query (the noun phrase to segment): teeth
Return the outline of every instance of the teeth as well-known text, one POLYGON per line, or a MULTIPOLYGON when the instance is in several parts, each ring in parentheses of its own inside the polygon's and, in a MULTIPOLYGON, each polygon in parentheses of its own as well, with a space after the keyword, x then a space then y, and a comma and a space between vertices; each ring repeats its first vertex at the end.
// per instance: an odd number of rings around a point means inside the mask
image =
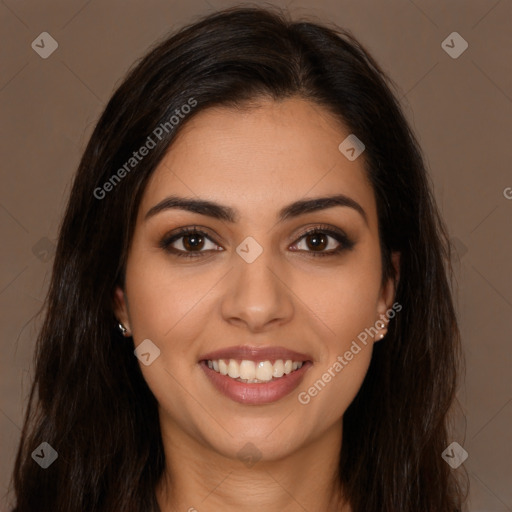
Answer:
POLYGON ((240 378, 242 379, 251 380, 255 378, 256 372, 256 367, 254 362, 249 360, 243 360, 240 365, 240 378))
POLYGON ((219 372, 223 375, 227 375, 228 373, 228 367, 224 360, 219 360, 218 362, 219 368, 219 372))
POLYGON ((283 376, 284 374, 284 364, 283 360, 276 360, 276 361, 273 366, 273 377, 275 378, 279 378, 283 376))
POLYGON ((240 377, 240 368, 238 364, 235 360, 231 359, 229 362, 228 367, 228 376, 235 379, 240 377))
POLYGON ((274 364, 269 361, 261 361, 256 363, 251 360, 243 360, 239 363, 233 359, 227 360, 207 360, 208 367, 221 374, 246 383, 256 383, 267 382, 273 379, 279 378, 303 367, 303 361, 281 360, 276 360, 274 364))
POLYGON ((270 381, 272 378, 273 370, 273 366, 269 361, 265 361, 263 362, 259 362, 256 368, 256 379, 263 381, 270 381))

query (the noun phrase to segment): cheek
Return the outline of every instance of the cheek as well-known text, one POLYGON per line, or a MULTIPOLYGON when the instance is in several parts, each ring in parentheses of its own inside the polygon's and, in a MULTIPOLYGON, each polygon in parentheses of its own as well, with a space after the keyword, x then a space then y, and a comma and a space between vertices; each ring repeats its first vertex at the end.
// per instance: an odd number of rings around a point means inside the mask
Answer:
POLYGON ((339 421, 356 396, 365 378, 371 359, 372 349, 370 345, 366 346, 360 345, 360 351, 348 362, 345 358, 342 364, 336 357, 327 364, 318 369, 309 381, 299 391, 297 398, 300 405, 303 409, 305 421, 309 423, 310 429, 321 431, 339 421))
POLYGON ((331 359, 333 350, 339 353, 344 352, 346 346, 362 332, 374 324, 377 319, 377 305, 379 296, 381 276, 378 255, 374 257, 367 257, 363 254, 354 254, 349 261, 324 273, 318 274, 313 279, 310 275, 297 280, 293 288, 307 308, 307 314, 318 324, 322 336, 330 348, 331 359))
POLYGON ((371 360, 373 343, 371 337, 364 331, 374 325, 378 317, 376 308, 380 290, 381 274, 378 245, 360 253, 324 277, 319 278, 313 285, 310 279, 302 287, 300 297, 307 297, 306 304, 314 314, 309 314, 321 330, 321 340, 322 348, 319 352, 320 357, 313 371, 300 389, 303 394, 298 397, 298 402, 309 410, 312 423, 323 417, 324 426, 339 420, 357 394, 364 380, 371 360))
POLYGON ((330 328, 325 330, 320 357, 309 376, 300 388, 297 398, 299 403, 306 408, 307 416, 311 428, 324 428, 338 421, 343 415, 357 394, 366 376, 373 352, 373 342, 371 337, 364 331, 375 323, 374 294, 368 293, 361 296, 361 288, 346 286, 334 296, 330 296, 331 301, 324 300, 319 307, 323 308, 323 324, 330 328))
POLYGON ((203 299, 218 280, 216 276, 209 273, 200 272, 200 277, 194 274, 193 269, 173 271, 171 264, 166 262, 164 257, 154 253, 145 255, 141 252, 141 256, 134 256, 127 266, 127 293, 130 298, 130 314, 135 339, 153 338, 166 345, 172 342, 173 336, 177 331, 193 337, 194 330, 200 331, 200 326, 205 324, 197 317, 204 312, 203 299), (193 322, 189 321, 193 317, 193 322))
POLYGON ((160 350, 160 355, 153 363, 147 366, 139 364, 145 380, 159 404, 161 413, 170 417, 190 430, 194 428, 193 418, 202 414, 199 405, 195 411, 194 402, 184 390, 188 388, 188 383, 196 381, 203 376, 192 353, 197 349, 194 341, 199 338, 206 322, 207 312, 206 294, 216 281, 213 277, 203 273, 200 278, 194 279, 192 272, 174 271, 164 258, 154 252, 145 251, 135 252, 128 262, 127 269, 126 289, 129 300, 130 317, 135 345, 139 344, 145 339, 150 339, 160 350))

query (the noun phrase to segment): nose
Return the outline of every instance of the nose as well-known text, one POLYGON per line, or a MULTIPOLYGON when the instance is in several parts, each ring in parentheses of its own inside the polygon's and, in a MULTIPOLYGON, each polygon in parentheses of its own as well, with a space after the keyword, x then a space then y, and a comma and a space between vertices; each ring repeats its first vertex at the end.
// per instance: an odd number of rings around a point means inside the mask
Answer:
POLYGON ((252 332, 263 332, 268 329, 289 322, 293 316, 294 310, 293 293, 288 284, 286 271, 272 260, 272 256, 269 251, 264 251, 255 261, 248 263, 237 255, 234 256, 235 260, 234 267, 229 273, 228 282, 224 293, 221 310, 225 321, 244 327, 252 332))

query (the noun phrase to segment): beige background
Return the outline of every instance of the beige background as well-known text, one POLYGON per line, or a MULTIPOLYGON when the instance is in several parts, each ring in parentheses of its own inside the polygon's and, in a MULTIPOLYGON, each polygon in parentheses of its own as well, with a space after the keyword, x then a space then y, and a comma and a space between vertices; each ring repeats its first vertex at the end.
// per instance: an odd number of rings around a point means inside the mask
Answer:
MULTIPOLYGON (((511 158, 512 114, 512 2, 508 0, 399 0, 387 1, 295 0, 287 3, 294 17, 310 14, 352 30, 397 84, 402 103, 424 150, 438 200, 461 260, 456 268, 459 285, 457 302, 467 366, 466 382, 458 391, 467 427, 453 437, 470 454, 464 465, 470 475, 471 489, 468 511, 512 511, 512 401, 511 366, 512 297, 511 248, 512 188, 511 158), (440 44, 455 30, 470 44, 461 56, 453 60, 440 44)), ((35 316, 41 306, 48 285, 57 230, 78 160, 101 110, 129 66, 156 40, 197 16, 233 4, 219 0, 73 1, 2 0, 0 4, 1 48, 0 109, 3 118, 0 136, 1 159, 0 224, 2 246, 0 264, 0 347, 1 351, 0 426, 0 490, 3 507, 32 373, 32 351, 39 321, 35 316), (41 32, 49 32, 59 45, 54 54, 43 60, 30 46, 41 32)))

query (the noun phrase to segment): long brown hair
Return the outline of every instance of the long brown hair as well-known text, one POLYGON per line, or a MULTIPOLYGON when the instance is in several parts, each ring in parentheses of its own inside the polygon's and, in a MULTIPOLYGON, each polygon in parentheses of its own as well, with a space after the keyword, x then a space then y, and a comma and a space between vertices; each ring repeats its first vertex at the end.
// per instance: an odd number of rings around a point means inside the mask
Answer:
POLYGON ((233 8, 205 17, 156 45, 129 73, 110 100, 96 126, 79 165, 61 228, 46 305, 45 318, 35 352, 35 373, 14 470, 15 512, 159 511, 154 489, 165 467, 156 401, 143 377, 131 343, 121 336, 112 310, 115 285, 123 285, 125 264, 138 208, 146 182, 179 131, 192 116, 213 105, 239 106, 257 97, 284 98, 298 95, 326 108, 365 143, 365 167, 376 197, 383 262, 383 281, 394 273, 390 257, 392 250, 401 252, 401 274, 395 298, 404 309, 391 321, 385 341, 376 344, 367 377, 343 419, 343 446, 339 464, 340 483, 355 512, 453 512, 462 508, 462 488, 440 455, 449 443, 447 435, 448 415, 455 396, 460 355, 459 333, 450 290, 450 245, 432 194, 421 151, 392 91, 393 83, 349 31, 310 22, 293 22, 280 11, 256 8, 233 8), (58 459, 45 470, 35 463, 30 454, 44 440, 58 452, 58 459), (150 135, 156 146, 131 169, 125 166, 150 135), (195 107, 174 126, 169 126, 169 118, 193 97, 195 107), (167 129, 155 136, 155 129, 167 122, 167 129))

